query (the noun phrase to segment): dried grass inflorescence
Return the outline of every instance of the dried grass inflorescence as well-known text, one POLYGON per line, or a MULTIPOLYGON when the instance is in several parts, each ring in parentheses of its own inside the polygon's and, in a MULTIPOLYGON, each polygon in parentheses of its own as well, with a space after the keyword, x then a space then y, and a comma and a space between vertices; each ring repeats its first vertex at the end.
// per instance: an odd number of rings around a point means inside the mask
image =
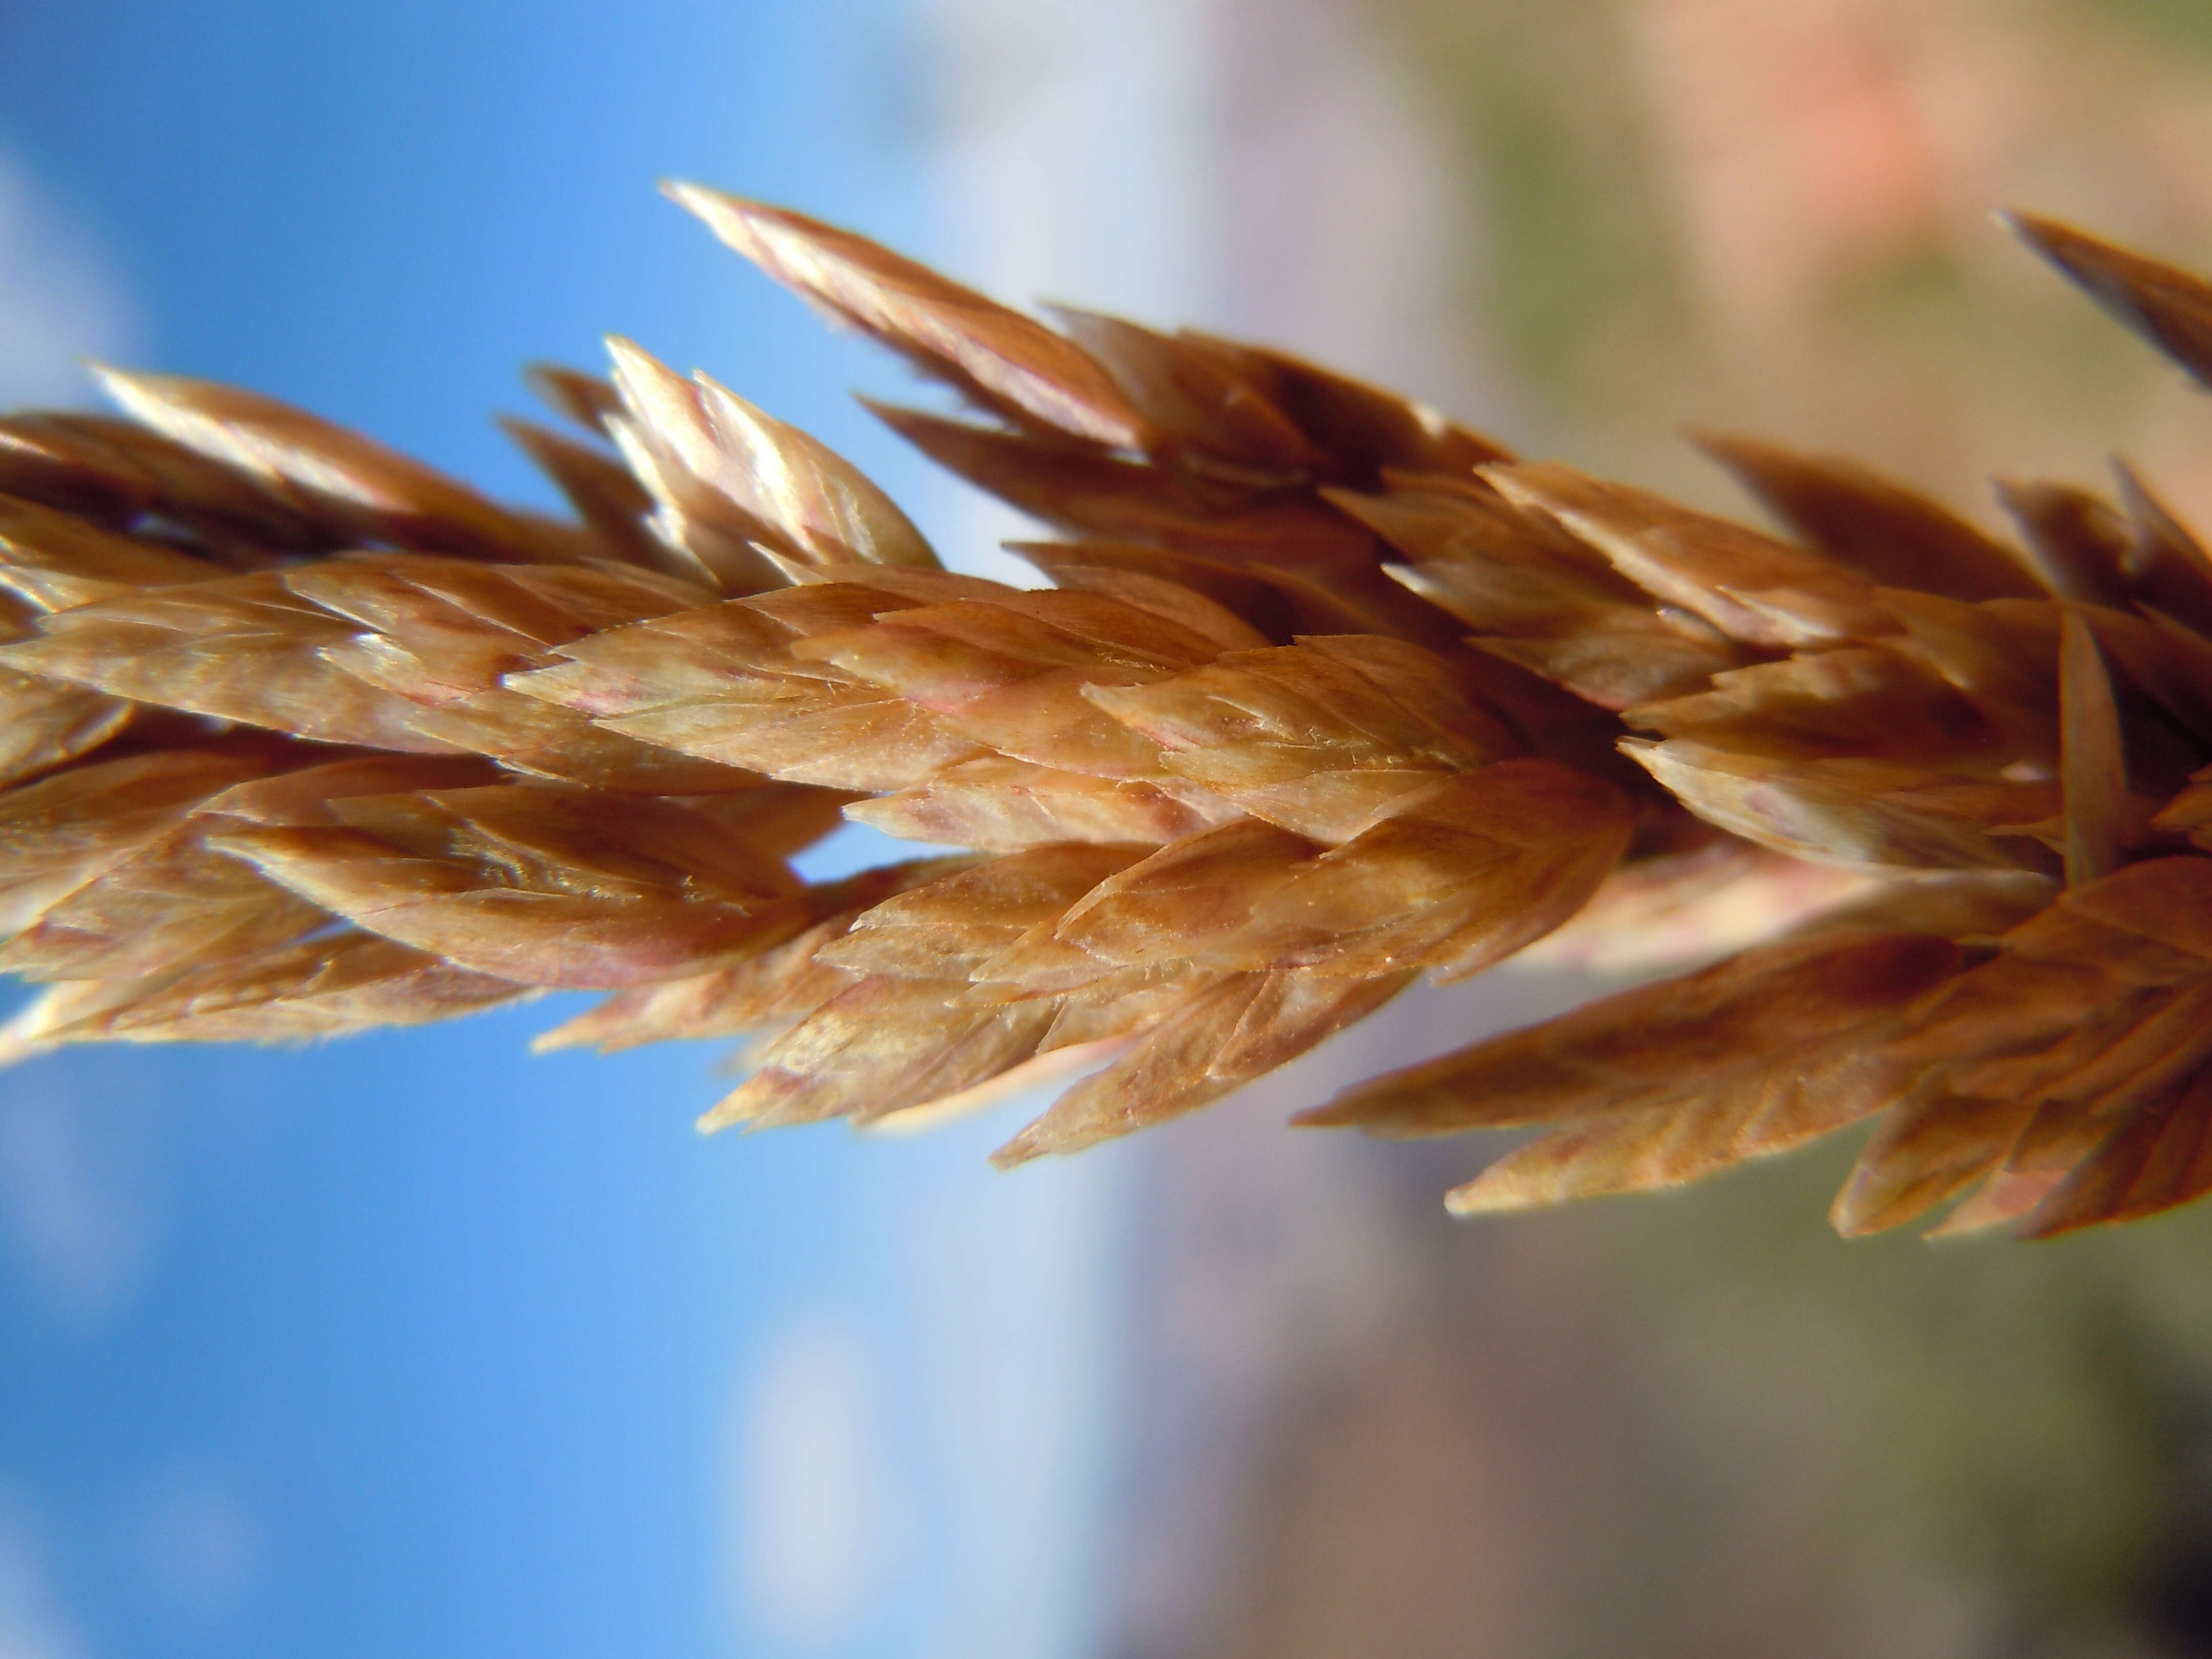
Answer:
MULTIPOLYGON (((964 412, 878 411, 926 453, 1057 532, 1021 550, 1053 585, 1021 589, 946 571, 900 509, 842 458, 704 376, 684 378, 623 341, 605 377, 544 368, 532 381, 570 429, 508 425, 575 507, 573 522, 510 509, 364 438, 244 391, 149 375, 104 376, 129 418, 30 413, 0 420, 0 966, 46 988, 5 1031, 10 1055, 93 1039, 295 1041, 460 1014, 556 987, 608 993, 544 1047, 756 1034, 755 1070, 705 1125, 928 1119, 1032 1082, 1078 1078, 1000 1157, 1072 1151, 1205 1105, 1375 1010, 1417 978, 1474 975, 1572 920, 1582 936, 1680 936, 1683 913, 1814 866, 1850 872, 1850 895, 1728 958, 1362 1085, 1305 1119, 1405 1135, 1526 1124, 1548 1128, 1452 1195, 1468 1212, 1674 1183, 1872 1117, 1877 1125, 1834 1212, 1847 1232, 1893 1225, 1956 1198, 1944 1230, 2004 1224, 2036 1235, 2154 1212, 2212 1184, 2212 558, 2124 468, 2111 500, 2063 485, 2006 486, 2014 546, 1849 463, 1721 436, 1704 442, 1788 530, 1779 537, 1506 451, 1412 403, 1267 349, 1066 311, 1050 329, 859 238, 794 215, 683 185, 675 196, 758 265, 957 394, 964 412), (965 849, 809 884, 788 859, 845 819, 965 849)), ((2212 286, 2052 223, 2022 218, 2020 232, 2122 319, 2212 383, 2212 286)))

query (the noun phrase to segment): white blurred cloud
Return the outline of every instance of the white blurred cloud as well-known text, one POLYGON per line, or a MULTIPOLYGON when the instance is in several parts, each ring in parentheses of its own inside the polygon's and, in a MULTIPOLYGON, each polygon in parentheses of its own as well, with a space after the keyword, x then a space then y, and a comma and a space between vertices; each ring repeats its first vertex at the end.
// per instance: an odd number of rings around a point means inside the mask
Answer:
MULTIPOLYGON (((1066 1659, 1097 1651, 1103 1575, 1098 1565, 1112 1546, 1109 1493, 1127 1394, 1122 1340, 1127 1267, 1135 1244, 1133 1181, 1148 1152, 1140 1142, 1094 1150, 1078 1159, 1044 1160, 1004 1176, 982 1164, 983 1143, 968 1149, 973 1163, 943 1182, 909 1191, 900 1261, 916 1326, 931 1334, 903 1380, 923 1420, 931 1487, 941 1514, 958 1525, 958 1547, 934 1593, 945 1607, 940 1638, 921 1651, 951 1659, 1066 1659)), ((1037 1095, 1005 1114, 1017 1122, 1048 1103, 1037 1095)))
POLYGON ((116 360, 128 358, 143 330, 122 276, 83 229, 57 205, 19 161, 0 151, 0 407, 27 403, 81 404, 90 390, 81 361, 87 357, 116 360))
POLYGON ((160 1609, 179 1622, 200 1626, 221 1626, 237 1615, 260 1577, 266 1552, 264 1529, 233 1478, 218 1468, 190 1464, 168 1470, 137 1500, 130 1516, 129 1540, 151 1599, 160 1609))
POLYGON ((20 1503, 0 1492, 0 1659, 84 1659, 87 1650, 80 1635, 52 1596, 39 1529, 20 1503))
POLYGON ((79 1100, 58 1070, 64 1060, 43 1061, 37 1071, 15 1073, 0 1082, 0 1260, 47 1310, 80 1324, 96 1323, 120 1309, 150 1267, 161 1230, 158 1193, 163 1126, 132 1102, 79 1100))
POLYGON ((884 1589, 887 1553, 895 1540, 893 1477, 885 1462, 888 1437, 880 1416, 884 1389, 880 1364, 855 1325, 816 1317, 790 1323, 769 1340, 740 1395, 737 1465, 738 1578, 744 1626, 773 1639, 805 1646, 828 1645, 853 1632, 884 1589))

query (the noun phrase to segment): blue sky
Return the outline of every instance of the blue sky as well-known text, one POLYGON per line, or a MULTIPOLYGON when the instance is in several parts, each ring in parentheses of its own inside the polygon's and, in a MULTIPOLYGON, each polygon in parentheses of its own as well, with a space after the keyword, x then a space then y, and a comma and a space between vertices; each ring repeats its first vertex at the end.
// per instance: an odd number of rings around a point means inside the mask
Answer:
MULTIPOLYGON (((1021 1655, 1082 1651, 1097 1591, 1102 1506, 1116 1431, 1115 1271, 1136 1152, 997 1177, 981 1164, 1004 1117, 919 1140, 870 1141, 836 1131, 700 1141, 688 1124, 724 1088, 707 1049, 530 1060, 526 1040, 558 1015, 544 1006, 299 1054, 186 1048, 73 1051, 0 1076, 0 1652, 13 1659, 362 1653, 1021 1655)), ((596 363, 602 332, 624 332, 809 427, 911 498, 919 472, 844 397, 897 374, 750 272, 652 188, 672 173, 784 201, 937 253, 918 36, 890 0, 617 7, 568 0, 308 6, 272 0, 82 0, 0 10, 1 281, 78 349, 255 386, 349 422, 509 495, 537 492, 486 417, 525 404, 514 371, 533 356, 596 363)))

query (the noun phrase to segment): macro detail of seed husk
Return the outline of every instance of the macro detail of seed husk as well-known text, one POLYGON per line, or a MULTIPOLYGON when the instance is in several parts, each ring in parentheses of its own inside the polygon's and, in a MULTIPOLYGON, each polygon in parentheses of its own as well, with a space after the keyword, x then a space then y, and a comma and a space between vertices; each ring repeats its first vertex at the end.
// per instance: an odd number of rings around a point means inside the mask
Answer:
MULTIPOLYGON (((556 988, 605 993, 541 1048, 750 1036, 750 1074, 703 1125, 931 1120, 1048 1080, 1061 1092, 1000 1158, 1073 1151, 1208 1103, 1376 1010, 1416 979, 1472 975, 1564 927, 1559 949, 1699 948, 1701 914, 1745 893, 1796 895, 1749 949, 1358 1087, 1305 1118, 1397 1135, 1542 1127, 1451 1197, 1467 1212, 1672 1184, 1873 1119, 1834 1220, 1860 1232, 1948 1209, 1942 1231, 2002 1224, 2030 1235, 2153 1213, 2212 1188, 2212 563, 2145 481, 2121 466, 2110 492, 2007 481, 2008 542, 1848 462, 1723 434, 1698 440, 1777 528, 1725 520, 1505 449, 1418 405, 1269 349, 1061 309, 1048 327, 844 231, 683 185, 671 192, 734 249, 950 392, 954 409, 876 411, 935 462, 1023 509, 1054 538, 1019 545, 1045 585, 1018 588, 949 571, 901 509, 845 460, 720 385, 615 340, 605 374, 545 367, 531 381, 562 424, 505 423, 574 507, 569 520, 508 508, 359 435, 242 390, 103 370, 123 417, 33 412, 0 420, 0 967, 41 987, 0 1037, 10 1059, 83 1040, 294 1042, 460 1014, 556 988), (926 856, 810 883, 789 860, 847 819, 925 845, 926 856)), ((2212 385, 2212 286, 2056 224, 2020 218, 2023 239, 2201 380, 2212 385)))

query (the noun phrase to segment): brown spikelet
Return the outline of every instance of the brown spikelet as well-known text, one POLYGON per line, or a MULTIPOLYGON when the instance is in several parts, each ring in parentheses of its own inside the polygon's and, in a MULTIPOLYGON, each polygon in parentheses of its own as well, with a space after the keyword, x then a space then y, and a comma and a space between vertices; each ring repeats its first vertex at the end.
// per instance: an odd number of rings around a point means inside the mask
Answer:
POLYGON ((2065 828, 2063 854, 2069 884, 2080 885, 2110 873, 2118 864, 2125 823, 2126 779, 2122 734, 2111 684, 2093 632, 2078 614, 2069 612, 2063 623, 2060 666, 2062 782, 2065 828))
POLYGON ((115 696, 318 739, 435 753, 448 746, 411 729, 408 700, 350 676, 320 655, 321 647, 343 644, 357 631, 352 625, 290 595, 276 573, 260 573, 142 592, 56 613, 35 638, 1 648, 6 665, 19 672, 74 684, 115 696))
POLYGON ((1742 436, 1700 434, 1698 444, 1811 547, 1890 587, 1911 589, 1968 602, 2041 596, 2043 590, 2021 556, 1938 505, 1844 458, 1806 455, 1742 436))
POLYGON ((607 421, 613 437, 658 507, 659 538, 708 586, 739 594, 781 585, 779 560, 805 567, 861 562, 936 568, 935 556, 903 514, 851 465, 806 434, 775 420, 703 374, 688 381, 628 341, 613 339, 614 382, 623 409, 607 421))
POLYGON ((195 549, 224 567, 258 569, 289 554, 328 551, 349 539, 340 526, 320 521, 305 504, 283 495, 263 478, 213 459, 134 422, 94 415, 28 412, 0 419, 0 489, 25 501, 77 513, 106 527, 125 529, 156 516, 192 533, 195 549))
POLYGON ((499 422, 504 431, 561 491, 584 524, 598 535, 610 556, 649 568, 687 568, 647 526, 655 503, 651 494, 616 456, 531 422, 502 416, 499 422))
POLYGON ((1832 1047, 1855 1047, 1867 1027, 1958 969, 1957 950, 1938 936, 1850 930, 1761 947, 1682 979, 1626 992, 1551 1022, 1358 1086, 1306 1120, 1321 1123, 1358 1123, 1397 1133, 1425 1133, 1638 1112, 1715 1093, 1714 1079, 1748 1071, 1754 1087, 1766 1085, 1765 1067, 1790 1068, 1832 1047))
POLYGON ((2114 470, 2130 531, 2130 547, 2123 562, 2132 599, 2201 634, 2212 628, 2212 557, 2124 462, 2115 461, 2114 470))
POLYGON ((672 198, 702 219, 722 240, 781 281, 902 353, 993 411, 1112 447, 1144 448, 1149 434, 1144 422, 1103 370, 1090 356, 1040 325, 879 246, 803 216, 681 182, 665 186, 672 198))
MULTIPOLYGON (((574 431, 508 424, 577 513, 573 524, 505 507, 371 441, 252 392, 151 375, 105 376, 131 418, 31 413, 0 423, 0 966, 46 986, 0 1037, 8 1058, 67 1041, 301 1040, 458 1014, 560 986, 611 994, 540 1041, 548 1048, 754 1035, 754 1073, 702 1122, 916 1124, 1094 1067, 1000 1151, 1002 1163, 1075 1150, 1198 1108, 1304 1052, 1415 981, 1476 973, 1583 916, 1557 948, 1582 960, 1731 956, 1354 1089, 1306 1120, 1417 1134, 1519 1124, 1547 1130, 1453 1195, 1462 1212, 1680 1182, 1874 1119, 1833 1220, 1856 1233, 1955 1206, 1940 1228, 2048 1234, 2170 1208, 2212 1183, 2212 557, 2131 471, 2109 495, 2063 482, 2003 485, 2017 548, 1851 463, 1732 437, 1701 441, 1783 526, 1777 535, 1503 448, 1404 398, 1267 349, 1070 309, 1026 316, 853 234, 789 212, 679 185, 670 192, 769 273, 954 390, 965 412, 878 411, 924 453, 1060 534, 1020 550, 1054 585, 1023 590, 944 570, 910 520, 851 464, 723 386, 617 340, 609 377, 540 368, 532 384, 574 431), (810 885, 785 861, 844 818, 961 850, 810 885)), ((2021 219, 2021 234, 2198 377, 2212 379, 2212 287, 2046 221, 2021 219)))
POLYGON ((1362 978, 1303 968, 1234 974, 1212 982, 1151 1030, 1133 1050, 1063 1095, 1048 1111, 994 1154, 994 1162, 1008 1167, 1044 1154, 1076 1152, 1202 1107, 1295 1057, 1345 1026, 1373 1012, 1416 978, 1417 969, 1405 969, 1362 978))
POLYGON ((28 1047, 82 1041, 303 1042, 386 1027, 444 1020, 535 994, 533 988, 488 976, 365 933, 341 932, 178 974, 135 981, 80 981, 57 986, 24 1013, 9 1035, 28 1047))
POLYGON ((848 805, 847 817, 902 838, 996 851, 1010 851, 1050 842, 1163 842, 1208 827, 1234 814, 1234 807, 1200 792, 1139 779, 1105 778, 989 754, 948 764, 917 783, 848 805))
POLYGON ((541 362, 528 366, 524 372, 524 381, 545 407, 588 434, 605 436, 611 419, 622 410, 619 394, 605 378, 560 364, 541 362))
POLYGON ((586 1012, 538 1037, 532 1046, 538 1052, 587 1045, 608 1051, 661 1040, 730 1036, 778 1028, 814 1010, 852 981, 850 974, 818 957, 823 948, 843 936, 858 918, 892 895, 952 873, 972 860, 956 857, 881 866, 808 890, 804 896, 820 921, 785 941, 722 968, 618 992, 586 1012))
POLYGON ((1881 636, 1896 630, 1870 580, 1856 571, 1745 527, 1680 507, 1647 493, 1601 483, 1556 463, 1486 468, 1484 477, 1516 505, 1545 513, 1607 558, 1617 571, 1657 602, 1675 606, 1702 619, 1728 640, 1753 651, 1821 647, 1881 636))
POLYGON ((1419 476, 1393 479, 1383 495, 1332 494, 1329 500, 1372 529, 1411 564, 1391 564, 1387 574, 1462 621, 1484 650, 1562 684, 1591 703, 1615 709, 1702 685, 1709 675, 1738 665, 1743 654, 1698 617, 1652 606, 1648 594, 1612 568, 1602 554, 1542 514, 1528 511, 1479 479, 1419 476))
POLYGON ((2030 213, 2014 212, 2003 216, 2016 234, 2095 299, 2109 313, 2144 337, 2203 385, 2212 387, 2212 285, 2187 271, 2116 246, 2063 223, 2030 213))
POLYGON ((335 825, 244 827, 213 836, 210 844, 323 908, 381 934, 482 973, 535 985, 606 988, 694 973, 794 931, 805 921, 789 873, 722 833, 706 814, 666 801, 617 799, 568 786, 517 784, 351 798, 334 803, 335 825))
POLYGON ((1139 856, 1142 849, 1112 846, 1057 846, 999 858, 893 896, 855 918, 847 932, 817 951, 817 959, 849 976, 841 988, 763 1051, 759 1073, 702 1121, 706 1128, 742 1121, 763 1124, 896 1111, 969 1088, 1030 1058, 1048 1033, 1055 1009, 1048 1000, 1017 1004, 970 996, 969 976, 975 967, 1139 856))
POLYGON ((118 404, 155 432, 225 465, 353 542, 384 542, 424 550, 492 558, 563 562, 586 556, 587 544, 562 526, 527 521, 470 489, 374 441, 263 395, 208 382, 101 369, 100 382, 118 404))

